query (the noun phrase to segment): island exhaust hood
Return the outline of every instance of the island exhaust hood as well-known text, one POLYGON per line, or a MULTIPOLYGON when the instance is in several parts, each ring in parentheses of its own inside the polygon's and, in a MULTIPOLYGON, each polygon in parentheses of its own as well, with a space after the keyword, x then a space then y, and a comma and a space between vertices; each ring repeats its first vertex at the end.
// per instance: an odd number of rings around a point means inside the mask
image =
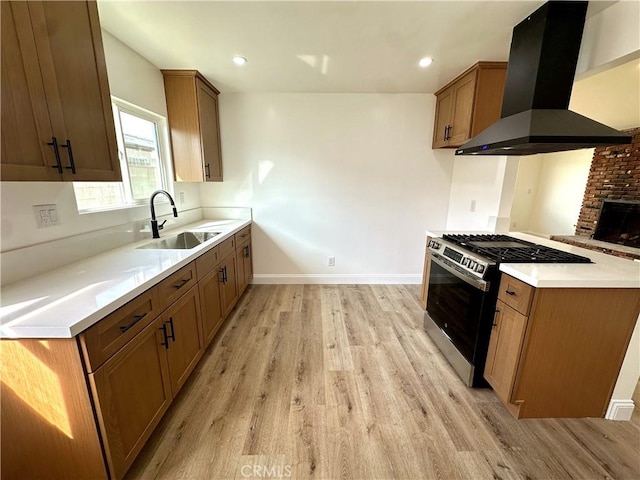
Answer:
POLYGON ((597 146, 631 143, 632 137, 610 127, 568 110, 585 20, 588 1, 549 1, 513 28, 513 32, 500 120, 477 135, 457 150, 455 155, 527 155, 590 148, 597 146))

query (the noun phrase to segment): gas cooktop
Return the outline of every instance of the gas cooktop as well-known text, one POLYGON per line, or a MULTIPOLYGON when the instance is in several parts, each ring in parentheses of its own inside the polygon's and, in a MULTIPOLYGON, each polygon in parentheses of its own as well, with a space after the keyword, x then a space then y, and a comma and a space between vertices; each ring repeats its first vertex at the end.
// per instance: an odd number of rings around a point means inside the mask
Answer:
POLYGON ((592 263, 589 258, 540 245, 501 234, 490 234, 458 235, 446 234, 441 238, 464 249, 487 258, 498 263, 592 263))

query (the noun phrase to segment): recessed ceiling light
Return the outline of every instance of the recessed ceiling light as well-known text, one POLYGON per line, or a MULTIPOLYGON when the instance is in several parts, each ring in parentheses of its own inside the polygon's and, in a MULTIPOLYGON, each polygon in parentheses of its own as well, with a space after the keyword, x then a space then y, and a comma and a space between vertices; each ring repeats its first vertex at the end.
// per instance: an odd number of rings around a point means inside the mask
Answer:
POLYGON ((245 57, 239 56, 234 56, 232 59, 232 60, 235 64, 240 66, 245 64, 247 63, 247 59, 245 57))
POLYGON ((433 63, 433 58, 429 57, 423 57, 419 62, 419 66, 425 68, 423 67, 427 67, 433 63))

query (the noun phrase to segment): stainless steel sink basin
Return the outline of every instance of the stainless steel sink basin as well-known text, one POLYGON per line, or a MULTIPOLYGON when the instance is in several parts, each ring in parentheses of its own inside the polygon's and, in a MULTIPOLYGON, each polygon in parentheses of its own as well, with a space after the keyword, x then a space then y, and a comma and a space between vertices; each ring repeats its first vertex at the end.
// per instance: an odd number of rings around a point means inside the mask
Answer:
POLYGON ((143 249, 191 249, 215 237, 221 233, 219 232, 192 232, 188 231, 169 237, 160 239, 136 248, 143 249))

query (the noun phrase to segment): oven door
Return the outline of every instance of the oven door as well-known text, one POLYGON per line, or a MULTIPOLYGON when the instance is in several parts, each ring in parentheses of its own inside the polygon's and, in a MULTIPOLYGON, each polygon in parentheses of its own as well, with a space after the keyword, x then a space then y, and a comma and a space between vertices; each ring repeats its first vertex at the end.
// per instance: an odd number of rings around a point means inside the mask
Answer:
MULTIPOLYGON (((477 360, 476 356, 482 321, 487 318, 487 310, 490 306, 489 283, 466 272, 446 258, 432 252, 427 301, 427 315, 425 319, 425 328, 440 349, 461 377, 469 385, 473 384, 474 368, 477 360)), ((484 357, 480 363, 484 364, 484 357)))

